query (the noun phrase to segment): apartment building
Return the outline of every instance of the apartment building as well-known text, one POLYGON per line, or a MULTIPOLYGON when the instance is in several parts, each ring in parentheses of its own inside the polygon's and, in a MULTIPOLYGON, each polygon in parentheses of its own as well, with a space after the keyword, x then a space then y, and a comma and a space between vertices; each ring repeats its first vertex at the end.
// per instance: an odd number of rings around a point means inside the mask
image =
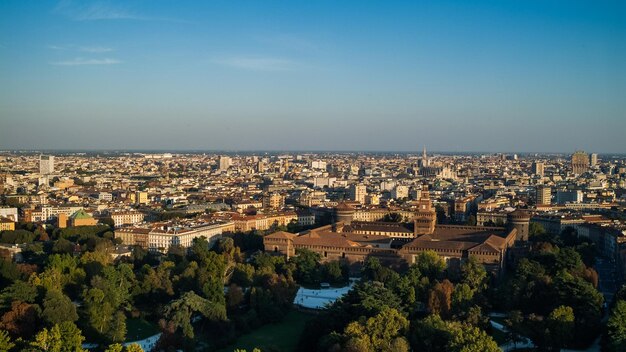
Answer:
POLYGON ((153 224, 149 227, 134 227, 115 229, 115 238, 120 238, 125 245, 138 245, 147 250, 165 253, 172 246, 176 245, 186 248, 190 247, 194 239, 204 237, 208 240, 210 244, 214 244, 225 233, 234 232, 235 228, 233 222, 217 222, 213 223, 166 224, 153 224))
POLYGON ((56 207, 48 206, 44 206, 39 208, 36 208, 29 212, 26 211, 24 212, 25 216, 24 220, 27 222, 44 222, 52 220, 58 218, 59 214, 63 214, 68 217, 73 214, 84 208, 80 206, 62 206, 56 207))
POLYGON ((262 231, 268 229, 274 225, 281 226, 287 226, 292 221, 298 221, 298 215, 294 212, 288 212, 284 213, 251 215, 234 215, 231 220, 234 221, 236 231, 241 232, 246 232, 256 230, 262 231))
POLYGON ((132 225, 140 223, 144 221, 145 214, 137 211, 125 211, 123 212, 116 212, 109 215, 113 221, 115 227, 119 227, 125 225, 132 225))

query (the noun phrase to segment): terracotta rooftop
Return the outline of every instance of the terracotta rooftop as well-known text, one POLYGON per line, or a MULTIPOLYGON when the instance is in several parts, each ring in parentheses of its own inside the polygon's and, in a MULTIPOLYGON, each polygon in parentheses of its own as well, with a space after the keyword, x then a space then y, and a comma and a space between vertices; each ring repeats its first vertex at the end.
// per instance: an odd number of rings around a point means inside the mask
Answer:
POLYGON ((404 224, 400 223, 384 222, 360 222, 354 221, 349 225, 348 225, 343 228, 343 232, 360 231, 370 231, 389 232, 408 233, 412 233, 413 231, 407 228, 404 224))
POLYGON ((283 239, 291 239, 297 236, 296 234, 291 233, 283 231, 279 231, 266 236, 265 235, 266 238, 283 239))
POLYGON ((292 242, 296 245, 317 245, 341 247, 355 247, 359 246, 363 247, 372 246, 383 244, 391 244, 392 238, 385 236, 370 235, 348 234, 339 233, 328 231, 324 231, 320 232, 311 233, 295 237, 292 242))
POLYGON ((421 240, 419 237, 404 246, 403 248, 413 248, 428 249, 451 250, 456 250, 460 251, 467 250, 478 245, 474 242, 452 241, 441 241, 421 240))

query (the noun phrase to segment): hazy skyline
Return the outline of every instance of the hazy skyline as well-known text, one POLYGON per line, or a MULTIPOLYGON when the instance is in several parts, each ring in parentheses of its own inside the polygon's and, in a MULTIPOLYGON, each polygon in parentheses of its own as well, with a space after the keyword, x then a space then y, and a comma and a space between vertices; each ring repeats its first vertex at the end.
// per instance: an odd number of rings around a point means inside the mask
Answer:
POLYGON ((577 149, 601 153, 626 153, 626 1, 422 1, 416 2, 314 1, 292 2, 256 1, 21 1, 11 0, 0 2, 0 149, 312 150, 411 151, 427 145, 430 150, 467 151, 572 152, 577 149))

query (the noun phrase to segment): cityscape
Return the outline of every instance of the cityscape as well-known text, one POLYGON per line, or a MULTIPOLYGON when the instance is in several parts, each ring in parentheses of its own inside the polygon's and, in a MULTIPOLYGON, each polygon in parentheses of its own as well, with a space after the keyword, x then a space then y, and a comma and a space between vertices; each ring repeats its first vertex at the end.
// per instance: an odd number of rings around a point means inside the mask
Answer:
POLYGON ((619 1, 344 1, 284 2, 277 1, 47 0, 34 2, 6 0, 0 6, 0 351, 57 352, 134 352, 207 351, 232 352, 496 352, 501 351, 626 352, 626 3, 619 1))
MULTIPOLYGON (((50 322, 76 322, 85 335, 81 348, 101 348, 100 343, 128 343, 137 340, 144 350, 167 350, 168 346, 220 350, 234 345, 253 327, 243 328, 240 324, 266 325, 286 320, 305 331, 290 347, 277 340, 268 345, 258 336, 259 347, 268 350, 287 348, 303 350, 322 342, 350 350, 361 340, 327 341, 323 334, 330 328, 314 325, 327 314, 335 314, 350 296, 352 306, 366 304, 353 295, 373 295, 372 300, 394 295, 396 309, 382 310, 372 317, 407 323, 400 311, 426 319, 413 334, 422 334, 440 324, 469 324, 485 350, 600 345, 611 306, 624 300, 625 290, 621 288, 626 260, 626 156, 576 152, 569 155, 521 155, 496 153, 475 155, 429 154, 425 146, 421 152, 396 154, 384 153, 243 153, 239 154, 119 152, 43 154, 35 152, 3 152, 0 159, 1 223, 4 298, 7 303, 1 326, 13 336, 26 333, 25 319, 38 315, 50 322), (548 323, 538 317, 553 304, 558 306, 545 319, 571 319, 569 330, 530 331, 548 323), (41 308, 34 314, 38 287, 46 292, 41 308), (231 326, 230 334, 213 335, 219 325, 231 326), (210 319, 212 328, 207 331, 198 319, 210 319), (110 292, 112 283, 124 286, 123 292, 110 292), (100 315, 107 308, 110 319, 100 315)), ((392 349, 436 350, 433 343, 396 335, 392 349)))

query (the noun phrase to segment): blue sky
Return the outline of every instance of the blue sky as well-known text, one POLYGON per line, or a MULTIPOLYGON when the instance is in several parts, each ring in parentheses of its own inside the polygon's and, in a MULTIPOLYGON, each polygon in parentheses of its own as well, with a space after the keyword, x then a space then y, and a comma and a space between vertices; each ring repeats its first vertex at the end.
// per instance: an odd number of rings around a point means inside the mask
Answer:
POLYGON ((626 152, 626 2, 622 1, 300 1, 164 1, 160 0, 96 1, 39 1, 5 0, 0 3, 0 149, 138 149, 277 150, 420 150, 422 145, 440 151, 489 151, 568 152, 578 149, 599 152, 626 152))

